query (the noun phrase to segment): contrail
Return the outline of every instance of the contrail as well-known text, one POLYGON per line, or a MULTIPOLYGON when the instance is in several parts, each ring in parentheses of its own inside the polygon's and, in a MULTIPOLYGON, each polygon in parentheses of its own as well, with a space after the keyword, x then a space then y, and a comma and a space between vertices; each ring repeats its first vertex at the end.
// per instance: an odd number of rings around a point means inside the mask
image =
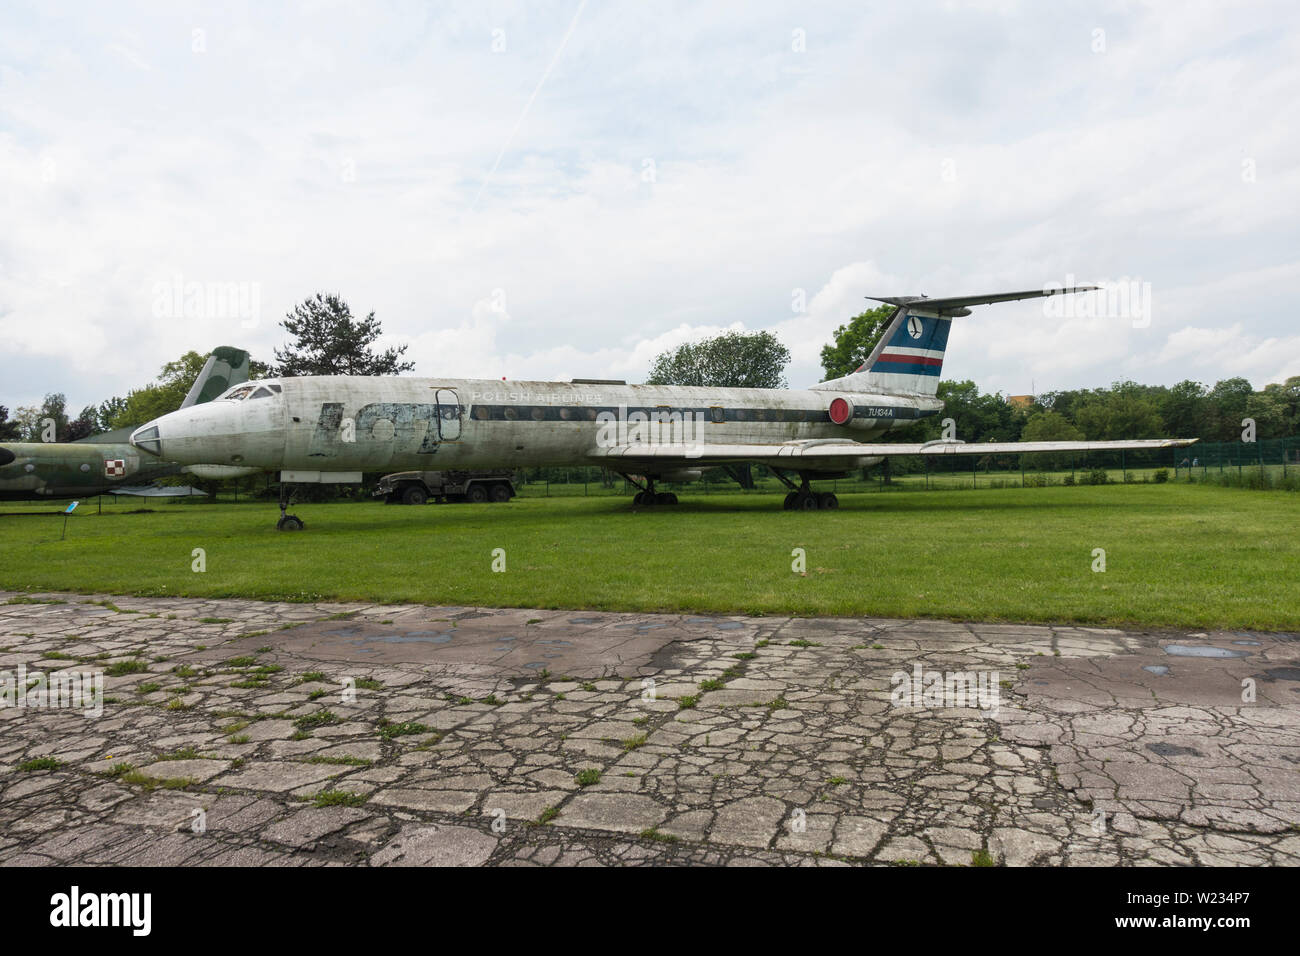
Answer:
POLYGON ((581 1, 558 47, 518 118, 505 144, 498 155, 494 164, 487 177, 483 180, 471 206, 471 212, 475 209, 484 190, 491 180, 540 91, 556 64, 575 29, 579 18, 588 0, 581 1))

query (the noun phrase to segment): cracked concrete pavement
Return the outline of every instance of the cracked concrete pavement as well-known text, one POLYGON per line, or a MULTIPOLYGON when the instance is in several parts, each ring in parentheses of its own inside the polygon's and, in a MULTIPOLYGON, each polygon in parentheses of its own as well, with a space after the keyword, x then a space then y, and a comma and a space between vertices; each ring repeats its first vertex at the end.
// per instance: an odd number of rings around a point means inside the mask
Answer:
POLYGON ((872 619, 796 619, 46 594, 1 593, 0 630, 0 670, 12 683, 0 719, 0 860, 3 864, 320 865, 744 864, 1285 865, 1300 861, 1300 647, 1295 635, 1242 632, 1196 633, 872 619), (16 704, 19 667, 26 673, 104 672, 103 713, 16 704))

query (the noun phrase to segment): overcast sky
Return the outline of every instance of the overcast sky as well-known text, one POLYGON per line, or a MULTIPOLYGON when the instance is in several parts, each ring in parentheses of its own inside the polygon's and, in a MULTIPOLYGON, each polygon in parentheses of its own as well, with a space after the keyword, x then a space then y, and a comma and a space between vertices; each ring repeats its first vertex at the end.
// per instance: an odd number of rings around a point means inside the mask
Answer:
POLYGON ((423 376, 642 379, 659 350, 727 328, 776 331, 792 351, 791 386, 820 381, 819 348, 872 295, 945 295, 1129 279, 1135 302, 1094 316, 1045 311, 1041 301, 984 307, 955 322, 943 374, 1011 394, 1103 385, 1124 377, 1157 384, 1245 375, 1257 386, 1300 373, 1300 226, 1300 7, 1279 3, 823 3, 560 3, 24 4, 6 0, 0 17, 0 401, 12 409, 63 390, 73 411, 152 380, 165 360, 228 343, 269 360, 284 312, 316 290, 338 292, 362 315, 372 308, 423 376), (226 283, 236 283, 245 300, 220 301, 226 283))

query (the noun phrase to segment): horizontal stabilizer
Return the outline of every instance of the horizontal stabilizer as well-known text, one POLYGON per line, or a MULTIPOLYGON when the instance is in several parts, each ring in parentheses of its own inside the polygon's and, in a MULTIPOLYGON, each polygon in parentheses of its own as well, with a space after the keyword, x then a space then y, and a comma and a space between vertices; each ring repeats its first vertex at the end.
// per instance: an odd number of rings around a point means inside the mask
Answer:
POLYGON ((925 296, 881 297, 867 296, 866 298, 896 306, 916 306, 926 311, 941 314, 967 314, 964 310, 970 306, 1003 302, 1098 290, 1098 286, 1085 285, 1059 288, 1048 287, 1043 289, 978 295, 947 297, 932 299, 925 296))

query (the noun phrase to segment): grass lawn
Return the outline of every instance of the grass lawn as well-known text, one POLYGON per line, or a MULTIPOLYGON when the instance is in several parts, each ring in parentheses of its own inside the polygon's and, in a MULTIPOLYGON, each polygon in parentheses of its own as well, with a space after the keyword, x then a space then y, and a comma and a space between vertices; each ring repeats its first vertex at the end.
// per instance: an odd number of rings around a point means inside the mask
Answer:
POLYGON ((909 616, 990 621, 1067 622, 1205 628, 1300 629, 1300 496, 1174 483, 1167 484, 842 494, 838 512, 782 512, 779 496, 685 492, 677 508, 633 510, 625 497, 519 498, 507 505, 386 506, 378 503, 295 505, 308 530, 297 534, 275 532, 276 505, 269 502, 228 504, 138 502, 106 505, 101 516, 90 501, 69 522, 65 541, 55 503, 0 506, 0 588, 311 600, 332 599, 472 605, 845 616, 909 616), (806 574, 791 572, 794 548, 806 550, 806 574), (492 573, 493 550, 505 550, 505 573, 492 573), (1105 548, 1106 572, 1093 572, 1095 548, 1105 548), (193 572, 194 548, 205 551, 206 571, 193 572))

